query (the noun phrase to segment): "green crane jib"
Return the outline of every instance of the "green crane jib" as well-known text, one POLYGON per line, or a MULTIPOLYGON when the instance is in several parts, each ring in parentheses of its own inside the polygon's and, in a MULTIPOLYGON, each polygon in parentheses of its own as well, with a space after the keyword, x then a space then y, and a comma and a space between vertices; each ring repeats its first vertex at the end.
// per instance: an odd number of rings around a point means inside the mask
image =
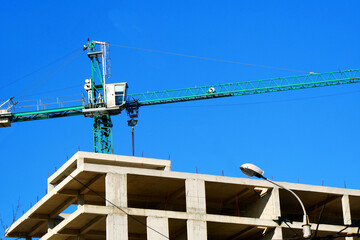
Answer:
MULTIPOLYGON (((128 125, 134 127, 137 123, 138 111, 140 107, 145 106, 208 99, 256 94, 300 89, 338 85, 356 83, 360 83, 360 69, 321 73, 312 73, 304 75, 288 77, 283 77, 261 80, 237 82, 233 83, 211 85, 207 86, 158 91, 136 94, 127 94, 127 83, 106 84, 107 72, 107 52, 108 44, 103 42, 91 41, 83 48, 88 50, 87 54, 91 62, 91 78, 86 80, 84 87, 88 94, 88 102, 79 106, 75 106, 23 112, 15 112, 12 104, 6 109, 0 110, 0 127, 10 127, 11 123, 82 115, 94 118, 93 128, 94 136, 94 152, 113 153, 112 136, 112 124, 110 116, 119 114, 125 110, 130 118, 128 125)), ((7 101, 12 102, 12 98, 7 101)))

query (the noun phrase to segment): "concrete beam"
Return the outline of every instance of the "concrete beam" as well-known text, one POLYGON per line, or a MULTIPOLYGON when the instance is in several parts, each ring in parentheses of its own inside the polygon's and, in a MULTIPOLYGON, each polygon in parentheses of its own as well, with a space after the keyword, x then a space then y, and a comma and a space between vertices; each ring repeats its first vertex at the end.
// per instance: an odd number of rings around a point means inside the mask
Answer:
POLYGON ((62 189, 62 190, 58 192, 58 194, 63 195, 71 196, 75 196, 79 195, 79 191, 78 190, 68 189, 62 189))
MULTIPOLYGON (((196 236, 196 233, 193 233, 195 226, 195 231, 206 231, 206 222, 228 223, 252 226, 260 226, 274 228, 279 226, 274 221, 266 219, 227 216, 208 214, 202 215, 202 220, 188 220, 187 226, 188 234, 190 233, 196 236), (193 221, 193 223, 189 223, 189 221, 193 221), (189 230, 189 225, 192 230, 189 230)), ((119 220, 123 223, 123 228, 127 227, 127 216, 125 215, 119 210, 112 207, 84 205, 79 207, 76 211, 65 219, 47 234, 41 238, 42 240, 46 240, 55 234, 62 231, 64 229, 77 225, 77 219, 84 214, 90 214, 92 217, 94 214, 103 215, 111 215, 113 214, 126 216, 119 220)), ((171 218, 176 219, 181 219, 185 220, 190 219, 195 219, 199 218, 199 213, 190 213, 169 211, 129 208, 125 208, 123 209, 131 215, 138 216, 171 218)), ((330 232, 337 232, 344 228, 343 226, 339 226, 324 224, 320 224, 319 231, 330 232)), ((294 229, 302 230, 302 222, 295 222, 290 226, 294 229)), ((356 234, 357 228, 350 227, 348 231, 356 234)), ((314 231, 317 225, 312 225, 312 230, 314 231)), ((286 227, 284 224, 280 227, 286 227)), ((121 229, 121 227, 117 227, 117 229, 121 229)), ((108 218, 106 223, 109 223, 108 218)), ((279 229, 277 229, 278 233, 279 236, 279 229)), ((273 237, 273 239, 279 239, 274 237, 273 237)))
POLYGON ((88 152, 78 152, 78 158, 84 158, 85 163, 90 163, 100 165, 118 166, 125 167, 131 167, 147 169, 153 169, 157 171, 161 170, 164 171, 170 171, 171 165, 171 161, 167 160, 154 159, 150 158, 138 157, 109 154, 98 153, 88 152))
POLYGON ((81 238, 86 239, 86 236, 97 237, 101 237, 106 236, 106 232, 104 231, 90 231, 86 234, 81 234, 79 230, 77 229, 65 229, 57 233, 57 235, 67 236, 71 236, 70 237, 66 239, 72 239, 73 237, 77 237, 76 240, 79 237, 83 237, 81 238))
POLYGON ((50 218, 54 218, 55 217, 64 210, 72 204, 76 202, 77 198, 73 197, 70 197, 65 200, 65 201, 58 205, 58 207, 49 214, 50 218))
POLYGON ((77 236, 80 235, 80 231, 77 229, 65 229, 59 232, 58 233, 58 234, 63 235, 73 236, 77 236))
POLYGON ((101 216, 101 215, 96 217, 88 223, 83 227, 80 230, 80 234, 84 235, 85 234, 87 233, 95 226, 101 221, 105 218, 105 216, 101 216))
MULTIPOLYGON (((84 171, 96 172, 101 173, 105 173, 110 172, 122 174, 134 174, 148 176, 154 176, 170 178, 185 179, 200 179, 205 181, 244 185, 256 187, 273 188, 274 185, 264 180, 251 179, 247 178, 240 178, 220 176, 209 175, 188 173, 177 172, 171 171, 162 171, 147 169, 134 168, 128 167, 128 168, 113 166, 99 165, 95 164, 85 163, 84 166, 84 171)), ((330 194, 346 194, 354 196, 360 196, 360 190, 352 189, 346 189, 340 188, 311 185, 293 183, 281 182, 277 182, 285 187, 295 191, 302 191, 323 193, 330 194)))
MULTIPOLYGON (((48 187, 50 184, 50 188, 54 187, 54 185, 57 185, 64 179, 73 171, 77 168, 77 160, 80 158, 79 153, 79 152, 74 155, 64 164, 53 174, 48 178, 48 187)), ((51 189, 48 189, 49 191, 50 193, 51 189)))
POLYGON ((67 196, 71 196, 76 197, 80 195, 95 196, 99 196, 99 195, 103 197, 105 197, 105 192, 101 191, 96 191, 96 193, 95 193, 91 191, 87 192, 83 194, 82 193, 81 195, 79 190, 66 189, 61 190, 58 194, 67 196))
POLYGON ((43 227, 43 225, 47 223, 45 222, 40 222, 38 223, 33 227, 31 229, 27 234, 29 236, 34 236, 42 225, 43 227))
POLYGON ((92 185, 102 177, 104 176, 103 174, 99 174, 97 175, 85 184, 86 185, 82 187, 79 191, 80 194, 86 194, 90 191, 91 192, 90 190, 92 185))
POLYGON ((335 200, 340 198, 342 196, 338 195, 329 195, 326 199, 312 206, 306 207, 307 212, 310 212, 320 207, 322 207, 322 206, 334 201, 335 200))
POLYGON ((47 220, 51 217, 47 214, 33 214, 28 218, 32 219, 37 220, 47 220))
POLYGON ((246 228, 242 230, 230 237, 225 240, 236 240, 240 238, 250 231, 253 230, 254 227, 252 226, 248 227, 246 227, 246 228))
MULTIPOLYGON (((204 221, 223 223, 230 223, 243 225, 256 226, 261 226, 273 228, 278 227, 278 226, 273 220, 267 219, 252 218, 246 217, 224 216, 224 215, 207 214, 201 215, 204 221)), ((160 210, 144 209, 132 208, 123 208, 128 214, 138 216, 148 216, 187 220, 188 219, 195 219, 199 217, 199 213, 191 213, 170 211, 160 210)), ((92 214, 101 214, 103 215, 112 213, 123 214, 120 210, 114 209, 110 207, 100 206, 95 206, 85 205, 78 209, 82 211, 77 214, 87 213, 92 214)), ((324 224, 319 224, 319 231, 333 232, 340 231, 343 227, 343 226, 324 224)), ((293 228, 302 230, 302 222, 295 222, 290 226, 293 228)), ((356 228, 349 228, 353 232, 357 230, 356 228)), ((316 225, 312 225, 312 229, 315 231, 316 225)), ((287 227, 284 223, 281 227, 287 227)), ((68 218, 63 221, 68 220, 68 218)))
POLYGON ((103 174, 99 174, 97 175, 89 181, 85 183, 82 183, 86 186, 81 186, 83 187, 79 190, 69 189, 62 189, 62 190, 57 193, 63 195, 75 196, 82 195, 86 194, 97 195, 97 194, 91 191, 90 190, 92 185, 102 177, 104 176, 103 174))

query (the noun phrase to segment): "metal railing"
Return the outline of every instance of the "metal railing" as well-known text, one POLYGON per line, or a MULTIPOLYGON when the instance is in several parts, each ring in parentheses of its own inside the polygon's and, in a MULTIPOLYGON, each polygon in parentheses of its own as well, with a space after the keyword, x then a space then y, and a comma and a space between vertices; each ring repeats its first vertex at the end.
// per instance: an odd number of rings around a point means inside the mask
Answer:
POLYGON ((11 112, 16 113, 14 112, 36 111, 67 107, 79 105, 85 105, 87 100, 84 94, 79 94, 75 95, 71 95, 56 97, 47 98, 39 99, 26 100, 18 102, 16 105, 11 108, 11 112))

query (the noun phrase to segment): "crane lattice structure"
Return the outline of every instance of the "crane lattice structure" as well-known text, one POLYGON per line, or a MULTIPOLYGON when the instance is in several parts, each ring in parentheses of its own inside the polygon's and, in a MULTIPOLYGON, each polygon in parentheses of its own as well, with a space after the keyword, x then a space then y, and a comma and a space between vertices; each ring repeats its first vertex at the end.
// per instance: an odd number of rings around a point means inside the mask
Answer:
POLYGON ((81 115, 93 118, 94 148, 94 152, 109 153, 113 153, 111 115, 116 115, 126 111, 130 118, 128 125, 132 127, 136 126, 139 108, 145 106, 209 99, 267 93, 328 86, 356 83, 360 83, 360 69, 356 69, 332 72, 320 73, 311 73, 303 75, 251 81, 246 81, 197 87, 158 91, 136 94, 127 94, 127 83, 106 84, 106 79, 108 75, 108 44, 104 42, 91 41, 83 48, 88 50, 87 54, 91 62, 91 78, 86 80, 84 87, 88 94, 88 100, 81 105, 39 110, 19 112, 15 112, 14 104, 11 98, 3 104, 0 107, 9 104, 7 109, 0 110, 0 127, 10 127, 12 123, 74 116, 81 115))

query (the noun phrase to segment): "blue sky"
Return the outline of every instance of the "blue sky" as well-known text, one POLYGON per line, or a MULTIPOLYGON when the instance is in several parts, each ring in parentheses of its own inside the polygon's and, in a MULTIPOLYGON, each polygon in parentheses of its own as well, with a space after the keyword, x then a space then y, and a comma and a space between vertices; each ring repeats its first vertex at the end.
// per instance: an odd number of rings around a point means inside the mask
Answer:
MULTIPOLYGON (((4 101, 14 95, 19 98, 18 92, 61 62, 54 60, 62 59, 83 46, 88 38, 114 44, 298 70, 308 72, 325 72, 357 68, 360 59, 358 10, 360 6, 360 1, 117 1, 104 1, 89 1, 3 1, 0 17, 2 47, 0 91, 0 100, 4 101), (21 77, 42 68, 28 77, 21 77)), ((360 102, 360 84, 340 86, 183 103, 144 107, 140 109, 139 123, 135 130, 136 156, 165 159, 171 156, 173 171, 197 172, 204 174, 213 174, 238 177, 243 177, 238 168, 242 163, 249 162, 256 164, 264 170, 267 177, 280 181, 340 187, 360 189, 358 173, 359 166, 360 102)), ((47 176, 51 174, 79 149, 92 152, 92 119, 79 116, 66 118, 12 124, 11 128, 0 129, 1 155, 1 192, 7 196, 0 198, 0 216, 5 223, 10 221, 12 210, 19 198, 21 211, 26 210, 45 194, 47 176)), ((129 82, 129 93, 134 93, 295 75, 296 72, 278 70, 189 58, 116 47, 110 47, 112 76, 109 82, 129 82)), ((86 93, 83 89, 84 80, 90 76, 90 62, 84 53, 31 92, 25 99, 36 99, 86 93)), ((127 126, 125 113, 113 118, 114 149, 116 154, 131 155, 131 129, 127 126)))

